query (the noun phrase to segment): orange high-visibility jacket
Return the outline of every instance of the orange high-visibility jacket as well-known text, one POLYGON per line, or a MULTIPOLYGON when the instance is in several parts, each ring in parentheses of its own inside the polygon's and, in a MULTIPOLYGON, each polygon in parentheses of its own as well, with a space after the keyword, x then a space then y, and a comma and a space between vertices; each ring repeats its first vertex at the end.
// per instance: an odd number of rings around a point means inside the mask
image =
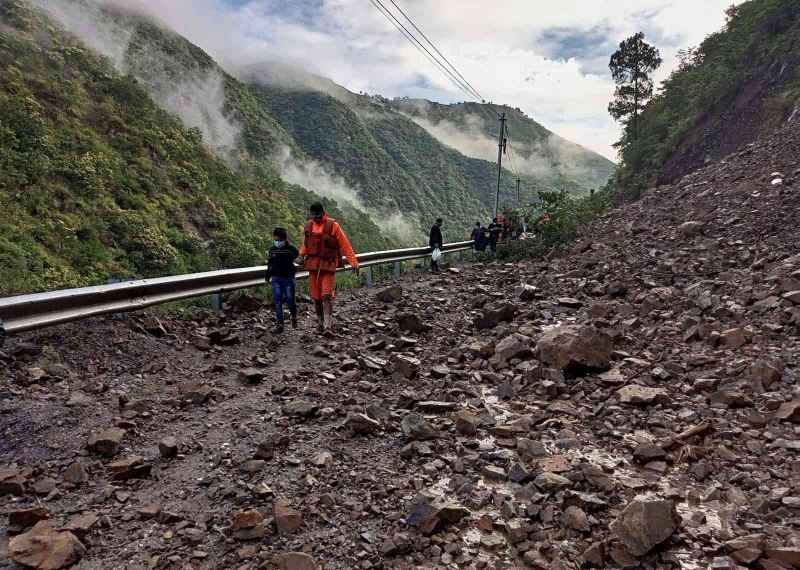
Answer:
POLYGON ((336 220, 325 215, 319 224, 310 219, 305 225, 303 242, 299 254, 306 257, 304 268, 309 271, 323 271, 334 272, 341 264, 342 254, 346 257, 351 266, 358 267, 358 261, 355 253, 347 237, 336 220))

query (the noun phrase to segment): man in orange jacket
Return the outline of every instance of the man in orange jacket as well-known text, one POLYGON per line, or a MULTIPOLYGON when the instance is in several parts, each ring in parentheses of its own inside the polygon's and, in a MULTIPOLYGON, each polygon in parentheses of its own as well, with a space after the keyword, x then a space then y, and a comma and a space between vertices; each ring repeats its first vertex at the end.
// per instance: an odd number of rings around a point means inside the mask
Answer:
POLYGON ((332 325, 333 299, 335 295, 335 270, 342 265, 342 255, 346 257, 353 270, 358 274, 359 266, 356 255, 347 237, 336 220, 327 216, 321 203, 316 201, 309 208, 311 219, 305 225, 302 245, 299 253, 304 262, 304 269, 309 272, 309 294, 314 301, 318 324, 318 332, 330 337, 333 333, 332 325))

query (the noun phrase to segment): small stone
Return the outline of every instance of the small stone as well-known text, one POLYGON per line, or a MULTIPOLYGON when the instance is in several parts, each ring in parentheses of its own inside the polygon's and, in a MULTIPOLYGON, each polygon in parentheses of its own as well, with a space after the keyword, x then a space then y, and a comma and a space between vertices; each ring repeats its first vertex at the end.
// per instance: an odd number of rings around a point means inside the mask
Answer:
POLYGON ((440 438, 439 430, 428 422, 420 415, 415 413, 410 413, 404 417, 401 423, 401 428, 406 437, 411 440, 428 440, 440 438))
POLYGON ((666 390, 659 388, 652 388, 635 384, 629 384, 619 389, 615 394, 616 397, 621 403, 633 405, 642 405, 665 404, 670 402, 670 398, 666 390))
POLYGON ((504 481, 507 477, 505 470, 499 467, 492 465, 485 465, 482 470, 482 474, 485 478, 496 481, 504 481))
POLYGON ((161 510, 161 504, 154 502, 137 509, 137 513, 141 518, 146 519, 151 519, 155 518, 160 514, 161 510))
POLYGON ((639 445, 633 452, 634 460, 640 463, 647 463, 651 461, 656 461, 664 459, 666 456, 666 452, 658 445, 650 443, 639 445))
POLYGON ((542 490, 546 492, 554 492, 572 486, 572 482, 565 477, 553 472, 543 472, 535 478, 533 483, 542 490))
POLYGON ((282 413, 287 416, 294 417, 300 417, 307 418, 316 415, 319 408, 319 406, 313 402, 301 400, 297 400, 285 404, 282 408, 282 413))
POLYGON ((126 432, 122 428, 112 427, 90 437, 87 444, 87 448, 101 455, 110 457, 114 455, 118 452, 122 439, 126 432))
POLYGON ((462 409, 454 413, 452 417, 457 430, 464 435, 473 436, 477 434, 477 420, 474 413, 466 409, 462 409))
POLYGON ((369 434, 379 429, 381 425, 380 422, 375 420, 364 414, 356 413, 349 413, 345 422, 345 426, 350 429, 355 433, 364 435, 369 434))
POLYGON ((321 566, 311 555, 300 552, 292 552, 279 555, 274 559, 277 565, 280 570, 321 570, 321 566))
POLYGON ((47 508, 39 507, 34 507, 20 510, 12 511, 8 512, 8 523, 10 527, 14 527, 17 532, 33 526, 39 522, 46 519, 51 515, 47 508))
POLYGON ((403 294, 403 290, 401 286, 397 285, 393 285, 383 289, 376 294, 376 299, 382 302, 386 303, 390 303, 395 302, 401 300, 403 294))
POLYGON ((158 445, 159 451, 162 457, 167 458, 175 457, 178 452, 178 444, 176 438, 171 436, 166 436, 160 441, 158 445))
POLYGON ((794 401, 782 403, 778 408, 773 415, 773 418, 781 421, 785 421, 793 423, 800 423, 800 400, 794 400, 794 401))
POLYGON ((79 485, 89 480, 89 474, 83 459, 76 459, 64 472, 63 478, 65 482, 75 485, 79 485))
POLYGON ((586 532, 590 531, 590 527, 587 515, 582 509, 576 506, 569 506, 564 511, 562 515, 562 521, 564 525, 571 529, 586 532))
POLYGON ((278 532, 282 534, 294 534, 302 524, 302 514, 297 510, 289 506, 288 502, 279 498, 275 502, 273 515, 278 532))
POLYGON ((253 368, 245 368, 238 371, 238 380, 243 383, 248 384, 258 384, 264 380, 265 374, 260 370, 253 368))
POLYGON ((562 325, 552 329, 544 334, 538 342, 537 349, 541 362, 547 366, 569 371, 584 369, 605 370, 610 368, 610 358, 613 345, 613 338, 605 332, 590 326, 562 325))
POLYGON ((237 540, 248 540, 262 538, 266 533, 263 523, 263 516, 259 510, 255 509, 251 509, 233 516, 232 525, 233 537, 237 540))

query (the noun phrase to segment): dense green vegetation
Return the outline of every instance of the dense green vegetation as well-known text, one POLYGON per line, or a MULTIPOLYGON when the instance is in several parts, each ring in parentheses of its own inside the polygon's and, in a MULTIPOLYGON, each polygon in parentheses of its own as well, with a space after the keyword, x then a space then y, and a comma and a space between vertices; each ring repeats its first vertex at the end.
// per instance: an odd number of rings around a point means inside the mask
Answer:
MULTIPOLYGON (((776 127, 792 110, 797 103, 800 84, 800 11, 797 0, 750 0, 727 10, 727 22, 722 30, 707 37, 698 47, 682 52, 682 63, 663 84, 662 89, 645 108, 640 118, 640 135, 637 139, 627 130, 619 143, 622 163, 615 180, 626 197, 633 198, 649 185, 658 180, 668 160, 685 146, 698 147, 704 138, 724 144, 725 130, 745 116, 752 118, 744 129, 749 140, 776 127), (758 99, 737 104, 737 99, 751 93, 759 93, 758 99)), ((713 155, 713 144, 709 144, 708 155, 713 155)))
MULTIPOLYGON (((554 250, 567 248, 576 237, 580 229, 589 224, 612 206, 612 195, 609 188, 586 196, 575 198, 563 192, 543 191, 539 193, 537 202, 506 213, 527 221, 529 233, 535 233, 535 240, 508 241, 500 245, 496 253, 497 258, 512 261, 523 259, 539 259, 554 250)), ((489 254, 483 254, 489 259, 496 256, 489 254)))
MULTIPOLYGON (((287 185, 266 162, 243 156, 236 171, 206 148, 197 129, 185 129, 179 120, 159 108, 135 78, 118 74, 110 63, 56 28, 20 1, 0 0, 3 25, 0 35, 0 283, 0 295, 102 282, 109 276, 132 275, 145 276, 261 263, 271 238, 269 232, 276 222, 300 230, 305 206, 318 197, 297 186, 287 185)), ((381 248, 389 243, 366 215, 351 211, 347 216, 331 203, 332 212, 344 220, 358 249, 381 248)))

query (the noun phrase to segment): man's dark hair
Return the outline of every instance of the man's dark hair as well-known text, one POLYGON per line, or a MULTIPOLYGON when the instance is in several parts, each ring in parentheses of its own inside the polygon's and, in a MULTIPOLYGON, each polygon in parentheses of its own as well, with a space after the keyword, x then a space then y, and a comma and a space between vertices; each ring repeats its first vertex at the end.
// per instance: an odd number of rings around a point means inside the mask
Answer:
POLYGON ((325 212, 323 204, 318 201, 313 203, 309 206, 309 211, 313 213, 323 213, 325 212))
POLYGON ((475 222, 475 226, 478 227, 480 227, 481 223, 479 222, 475 222))
POLYGON ((439 224, 443 223, 443 219, 441 218, 437 218, 436 221, 437 224, 439 224))
POLYGON ((288 234, 286 229, 281 227, 278 227, 273 230, 273 236, 279 239, 280 240, 285 240, 288 238, 288 234))

